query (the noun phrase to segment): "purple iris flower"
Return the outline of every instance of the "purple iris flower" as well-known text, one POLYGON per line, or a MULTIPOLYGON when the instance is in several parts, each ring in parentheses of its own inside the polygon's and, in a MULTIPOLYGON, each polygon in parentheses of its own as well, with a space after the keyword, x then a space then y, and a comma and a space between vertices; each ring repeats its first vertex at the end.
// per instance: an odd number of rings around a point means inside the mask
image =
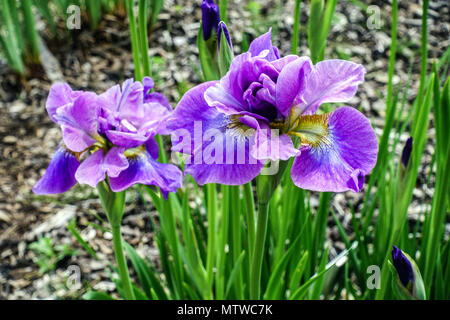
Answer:
POLYGON ((52 120, 61 126, 63 140, 44 175, 32 189, 37 194, 52 194, 65 192, 78 182, 95 187, 108 176, 111 189, 115 192, 122 191, 137 183, 159 186, 165 195, 169 192, 175 192, 181 185, 181 172, 175 165, 158 163, 158 145, 154 139, 156 134, 169 134, 164 124, 172 111, 167 99, 162 94, 149 92, 153 86, 153 81, 149 78, 144 78, 143 83, 127 79, 121 87, 117 84, 99 96, 92 92, 72 91, 68 84, 56 84, 52 86, 46 105, 47 110, 52 120))
POLYGON ((400 249, 395 246, 393 246, 392 255, 394 267, 395 267, 399 276, 400 280, 405 287, 407 286, 409 282, 414 280, 414 275, 412 266, 410 262, 400 249))
POLYGON ((217 33, 219 23, 220 21, 219 8, 216 4, 214 0, 202 0, 201 6, 202 14, 202 24, 203 38, 206 42, 210 38, 213 30, 217 33))
POLYGON ((309 58, 292 55, 280 57, 278 49, 272 45, 270 30, 250 43, 249 51, 234 58, 227 74, 219 81, 206 82, 189 90, 180 101, 168 125, 176 134, 172 135, 173 150, 190 155, 186 162, 185 173, 190 173, 199 184, 212 183, 235 185, 249 182, 260 173, 267 160, 285 160, 295 157, 291 173, 293 181, 298 187, 311 190, 341 192, 349 190, 357 192, 361 190, 365 177, 375 166, 378 150, 378 141, 369 121, 356 108, 342 107, 328 114, 315 114, 319 106, 324 103, 349 101, 355 94, 358 86, 363 82, 365 70, 361 65, 343 60, 326 60, 313 65, 309 58), (290 137, 298 137, 301 145, 296 149, 290 137), (206 134, 202 137, 199 129, 223 134, 206 134), (190 143, 186 136, 194 137, 190 143), (214 161, 206 161, 205 156, 214 161), (229 140, 233 142, 230 148, 229 140))

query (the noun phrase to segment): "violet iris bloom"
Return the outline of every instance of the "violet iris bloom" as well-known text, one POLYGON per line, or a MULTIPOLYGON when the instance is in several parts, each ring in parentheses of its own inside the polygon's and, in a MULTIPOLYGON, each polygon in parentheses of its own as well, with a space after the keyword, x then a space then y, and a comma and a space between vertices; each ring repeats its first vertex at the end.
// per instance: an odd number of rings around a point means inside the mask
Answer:
POLYGON ((121 88, 118 84, 99 96, 91 92, 74 91, 66 84, 56 84, 51 88, 46 107, 51 119, 61 126, 63 139, 46 172, 32 190, 38 194, 52 194, 65 192, 78 182, 95 187, 108 176, 111 189, 115 192, 122 191, 137 183, 159 186, 165 195, 169 192, 175 192, 181 185, 181 172, 175 165, 158 163, 158 145, 154 139, 156 134, 169 134, 164 124, 172 110, 166 98, 158 93, 148 93, 153 86, 153 81, 149 78, 145 78, 142 83, 127 79, 121 88))
POLYGON ((206 42, 210 38, 213 30, 217 32, 220 19, 219 8, 216 4, 214 0, 202 0, 201 6, 202 14, 202 24, 203 38, 206 42))
POLYGON ((407 286, 409 282, 414 280, 414 275, 412 266, 410 262, 400 249, 395 246, 393 246, 392 255, 394 267, 395 267, 399 276, 401 282, 405 287, 407 286))
POLYGON ((361 190, 365 175, 371 171, 376 163, 378 148, 377 138, 368 120, 356 108, 342 107, 328 114, 315 114, 322 103, 347 101, 355 95, 358 85, 363 82, 365 70, 361 65, 341 60, 326 60, 313 65, 309 58, 292 55, 280 58, 278 49, 271 44, 271 30, 250 43, 249 51, 234 58, 227 74, 219 81, 206 82, 189 90, 179 103, 168 126, 173 130, 182 129, 187 131, 194 141, 190 144, 176 135, 172 136, 173 150, 190 155, 184 171, 191 174, 199 184, 212 183, 235 185, 249 182, 259 174, 267 160, 285 160, 295 157, 291 173, 293 181, 298 187, 311 190, 341 192, 349 190, 357 192, 361 190), (214 134, 214 141, 209 136, 198 139, 195 127, 207 130, 221 132, 223 139, 214 134), (213 164, 201 160, 206 153, 217 160, 213 164), (299 149, 294 146, 291 137, 298 137, 300 141, 299 149), (227 144, 228 139, 235 142, 231 149, 227 144), (239 156, 245 154, 245 161, 239 156))

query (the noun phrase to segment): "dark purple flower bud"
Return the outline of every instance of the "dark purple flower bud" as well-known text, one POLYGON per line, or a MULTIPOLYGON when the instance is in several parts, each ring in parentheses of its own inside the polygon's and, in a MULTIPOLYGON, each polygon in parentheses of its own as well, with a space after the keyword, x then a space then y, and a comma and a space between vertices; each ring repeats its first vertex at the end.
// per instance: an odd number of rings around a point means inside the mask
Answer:
POLYGON ((212 30, 215 30, 217 33, 219 23, 220 21, 219 8, 216 4, 214 0, 203 0, 201 5, 202 13, 202 17, 203 37, 206 42, 211 36, 212 30))
POLYGON ((411 137, 410 136, 407 140, 402 152, 401 160, 404 166, 407 167, 408 165, 408 164, 412 150, 413 144, 413 138, 411 137))
POLYGON ((395 267, 399 276, 401 283, 406 287, 410 281, 413 281, 414 277, 413 269, 411 264, 407 257, 406 257, 400 249, 395 246, 393 246, 392 255, 394 267, 395 267))
POLYGON ((219 25, 218 26, 218 35, 217 33, 218 39, 218 49, 220 52, 221 39, 222 33, 222 31, 227 41, 229 47, 232 51, 232 44, 229 32, 226 25, 223 21, 220 21, 219 25))

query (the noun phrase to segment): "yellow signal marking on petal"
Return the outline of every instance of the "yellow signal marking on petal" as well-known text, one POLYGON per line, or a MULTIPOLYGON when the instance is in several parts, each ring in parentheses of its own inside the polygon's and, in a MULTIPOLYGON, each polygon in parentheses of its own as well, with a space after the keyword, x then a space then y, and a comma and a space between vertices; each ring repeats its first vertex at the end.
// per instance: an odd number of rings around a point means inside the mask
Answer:
POLYGON ((270 123, 269 127, 272 129, 276 129, 280 130, 281 133, 285 133, 288 127, 288 122, 284 120, 279 119, 275 119, 274 121, 270 123))
POLYGON ((127 159, 133 159, 137 157, 143 152, 145 151, 145 147, 146 146, 142 145, 141 146, 134 148, 127 149, 124 153, 127 159))
POLYGON ((329 116, 326 114, 322 114, 320 115, 307 115, 299 117, 295 122, 288 134, 294 135, 300 138, 302 144, 307 144, 313 146, 317 148, 322 144, 331 145, 328 135, 328 120, 329 116))
POLYGON ((252 128, 246 125, 239 121, 240 116, 242 115, 231 115, 230 117, 231 121, 228 125, 227 127, 230 131, 229 132, 231 136, 235 136, 243 138, 247 138, 253 136, 254 132, 255 134, 255 129, 252 128))

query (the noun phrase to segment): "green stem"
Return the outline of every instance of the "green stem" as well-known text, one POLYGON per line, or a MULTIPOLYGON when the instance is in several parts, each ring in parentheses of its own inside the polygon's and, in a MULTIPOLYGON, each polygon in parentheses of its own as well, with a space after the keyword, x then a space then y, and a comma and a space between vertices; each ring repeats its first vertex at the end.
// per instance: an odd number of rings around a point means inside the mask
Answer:
POLYGON ((220 239, 219 254, 217 258, 217 268, 215 292, 216 292, 216 299, 220 300, 224 299, 225 289, 225 274, 226 254, 225 250, 228 240, 229 221, 230 203, 230 186, 223 185, 221 186, 222 194, 222 210, 220 228, 219 235, 220 233, 220 239))
MULTIPOLYGON (((233 263, 236 264, 240 256, 242 251, 241 230, 241 225, 240 220, 241 216, 240 201, 240 190, 239 186, 231 186, 231 199, 233 200, 233 204, 231 212, 231 234, 232 238, 231 245, 232 243, 231 250, 233 258, 233 263)), ((236 280, 234 283, 234 288, 237 300, 240 300, 244 298, 243 295, 242 282, 243 284, 242 275, 242 267, 237 271, 236 280)))
POLYGON ((260 299, 260 294, 261 288, 260 288, 262 265, 265 245, 265 241, 267 230, 269 213, 268 208, 268 203, 260 203, 259 206, 257 221, 256 234, 256 238, 254 250, 252 260, 252 271, 250 279, 250 299, 257 300, 255 299, 260 299))
POLYGON ((102 181, 97 186, 98 191, 102 206, 106 214, 112 230, 113 240, 113 246, 120 278, 123 288, 125 299, 130 300, 134 300, 135 298, 131 283, 126 261, 122 245, 121 225, 125 204, 125 191, 119 192, 113 192, 106 181, 102 181))
POLYGON ((139 4, 138 19, 139 26, 140 48, 142 58, 143 76, 151 76, 150 62, 149 53, 148 55, 149 48, 147 28, 147 13, 149 9, 149 0, 139 0, 139 4))
POLYGON ((298 53, 299 35, 300 14, 300 8, 301 0, 296 0, 295 2, 294 15, 293 35, 292 36, 292 44, 291 53, 295 55, 299 54, 298 53))
POLYGON ((125 0, 125 4, 129 22, 130 35, 131 39, 132 52, 133 56, 135 80, 140 81, 142 80, 142 73, 140 55, 138 33, 134 11, 134 0, 125 0))
POLYGON ((130 300, 135 300, 134 293, 132 287, 128 269, 122 245, 121 226, 120 224, 116 225, 112 225, 112 230, 114 251, 118 268, 120 278, 122 283, 125 299, 130 300))
POLYGON ((254 220, 255 208, 254 199, 252 187, 252 183, 250 182, 244 185, 244 195, 246 203, 246 208, 245 213, 247 226, 248 230, 247 229, 248 235, 248 248, 250 262, 253 253, 255 240, 255 218, 254 220))
POLYGON ((32 5, 31 0, 24 0, 22 3, 26 36, 27 41, 29 42, 28 45, 31 50, 31 60, 35 63, 39 62, 40 58, 39 56, 39 52, 38 33, 35 26, 35 20, 34 15, 32 11, 32 5))
POLYGON ((214 277, 213 272, 215 252, 216 240, 216 191, 216 184, 207 184, 207 204, 208 232, 207 255, 206 269, 207 273, 207 283, 210 294, 206 299, 213 299, 213 281, 214 277))
MULTIPOLYGON (((170 199, 164 200, 161 201, 164 209, 160 213, 161 220, 161 224, 164 225, 164 230, 166 230, 169 247, 172 253, 173 261, 175 266, 175 270, 174 275, 176 284, 175 288, 175 292, 177 299, 181 299, 181 295, 183 290, 182 282, 183 284, 183 267, 180 252, 179 244, 179 240, 177 232, 177 227, 176 223, 173 209, 171 204, 170 199)), ((169 197, 173 196, 169 194, 169 197)))

